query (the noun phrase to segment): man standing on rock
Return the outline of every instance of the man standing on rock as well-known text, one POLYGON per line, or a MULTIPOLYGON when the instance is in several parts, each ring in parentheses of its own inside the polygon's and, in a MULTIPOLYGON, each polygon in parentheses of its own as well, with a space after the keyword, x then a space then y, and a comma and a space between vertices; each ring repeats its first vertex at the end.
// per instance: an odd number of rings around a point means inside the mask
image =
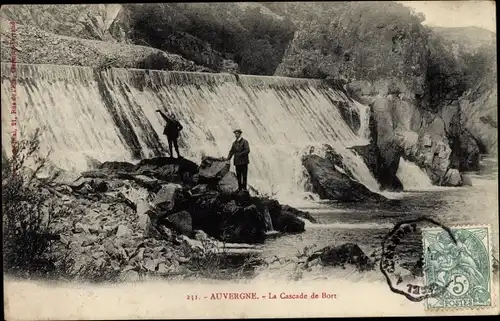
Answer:
POLYGON ((238 183, 238 191, 247 190, 247 178, 249 159, 250 148, 249 147, 248 141, 241 137, 242 131, 239 129, 235 129, 234 132, 236 139, 233 143, 227 158, 228 162, 234 155, 234 163, 236 170, 237 177, 238 183))
POLYGON ((165 128, 164 129, 163 134, 167 136, 169 147, 170 157, 173 157, 173 153, 172 146, 174 146, 178 158, 180 158, 179 150, 178 145, 178 140, 179 134, 183 127, 177 119, 176 119, 174 114, 172 112, 168 117, 162 112, 160 110, 156 110, 162 117, 166 122, 165 128))

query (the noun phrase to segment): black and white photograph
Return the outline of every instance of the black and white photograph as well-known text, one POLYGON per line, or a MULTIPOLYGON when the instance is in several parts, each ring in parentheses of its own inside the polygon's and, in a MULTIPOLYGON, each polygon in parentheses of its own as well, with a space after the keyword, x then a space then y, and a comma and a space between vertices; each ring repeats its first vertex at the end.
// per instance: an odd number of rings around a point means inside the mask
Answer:
POLYGON ((490 1, 329 1, 200 2, 55 4, 9 4, 1 6, 1 89, 4 306, 5 320, 189 319, 496 315, 500 313, 499 256, 496 2, 490 1))

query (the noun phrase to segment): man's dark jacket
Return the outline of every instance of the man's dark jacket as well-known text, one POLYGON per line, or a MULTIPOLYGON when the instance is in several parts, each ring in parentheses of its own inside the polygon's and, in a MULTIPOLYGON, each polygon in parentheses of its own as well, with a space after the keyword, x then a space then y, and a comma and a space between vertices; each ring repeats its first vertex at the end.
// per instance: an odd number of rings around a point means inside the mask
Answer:
POLYGON ((179 121, 175 120, 176 119, 171 119, 161 113, 161 117, 162 116, 166 122, 166 124, 163 133, 165 135, 169 138, 172 139, 176 139, 179 137, 179 133, 183 128, 179 121))
POLYGON ((228 159, 229 158, 234 155, 234 166, 249 164, 249 156, 250 150, 248 142, 243 138, 234 141, 230 150, 228 159))

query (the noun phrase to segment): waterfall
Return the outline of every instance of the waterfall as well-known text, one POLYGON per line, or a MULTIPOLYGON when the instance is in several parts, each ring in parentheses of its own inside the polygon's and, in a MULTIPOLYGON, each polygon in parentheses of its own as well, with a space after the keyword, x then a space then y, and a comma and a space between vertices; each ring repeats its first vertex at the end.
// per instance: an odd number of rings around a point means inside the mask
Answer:
POLYGON ((370 114, 371 110, 369 106, 363 105, 355 101, 356 102, 354 102, 359 112, 360 126, 358 130, 358 136, 363 139, 367 139, 367 144, 370 138, 370 127, 369 129, 370 123, 369 124, 370 118, 370 114))
POLYGON ((397 176, 400 180, 405 190, 418 190, 427 189, 433 186, 433 185, 428 175, 419 167, 415 164, 411 162, 407 161, 401 158, 397 172, 397 176))
POLYGON ((272 222, 272 220, 270 216, 270 214, 267 208, 265 208, 264 212, 264 216, 266 228, 266 232, 270 233, 275 232, 272 222))
MULTIPOLYGON (((162 136, 164 121, 156 111, 173 112, 184 126, 179 142, 181 155, 198 162, 202 155, 226 156, 233 140, 233 129, 240 128, 250 144, 249 184, 257 188, 261 193, 282 197, 304 194, 304 175, 300 158, 308 146, 326 144, 336 146, 349 161, 351 170, 359 181, 372 186, 374 180, 362 160, 344 147, 366 143, 367 107, 352 100, 340 89, 329 86, 320 80, 279 77, 201 73, 127 69, 110 69, 100 72, 88 67, 49 65, 29 65, 17 64, 17 115, 22 138, 37 127, 45 127, 41 141, 41 150, 52 150, 51 159, 54 164, 62 168, 81 171, 87 169, 87 155, 99 160, 134 161, 143 158, 168 155, 166 137, 162 136), (360 137, 345 121, 345 108, 356 110, 361 116, 360 137)), ((2 105, 11 105, 10 64, 2 63, 2 105)), ((8 108, 2 108, 2 145, 11 154, 9 126, 11 116, 8 108)))

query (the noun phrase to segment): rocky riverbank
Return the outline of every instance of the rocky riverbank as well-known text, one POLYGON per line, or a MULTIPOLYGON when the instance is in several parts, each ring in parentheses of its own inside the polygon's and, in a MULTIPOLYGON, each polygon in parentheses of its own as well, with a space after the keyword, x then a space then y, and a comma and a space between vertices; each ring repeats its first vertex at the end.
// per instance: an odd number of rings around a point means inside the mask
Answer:
POLYGON ((94 162, 93 169, 82 173, 75 173, 59 170, 40 180, 36 185, 48 200, 43 206, 44 218, 51 226, 49 238, 52 243, 49 261, 54 262, 47 271, 58 277, 99 281, 122 280, 134 280, 153 277, 185 277, 203 275, 217 276, 218 272, 225 271, 227 277, 232 277, 261 263, 255 255, 266 238, 288 233, 299 233, 304 231, 304 220, 316 221, 308 213, 281 204, 275 200, 258 196, 256 192, 237 192, 237 182, 228 162, 220 159, 205 157, 199 166, 190 160, 160 157, 151 159, 145 159, 136 164, 124 162, 94 162))

